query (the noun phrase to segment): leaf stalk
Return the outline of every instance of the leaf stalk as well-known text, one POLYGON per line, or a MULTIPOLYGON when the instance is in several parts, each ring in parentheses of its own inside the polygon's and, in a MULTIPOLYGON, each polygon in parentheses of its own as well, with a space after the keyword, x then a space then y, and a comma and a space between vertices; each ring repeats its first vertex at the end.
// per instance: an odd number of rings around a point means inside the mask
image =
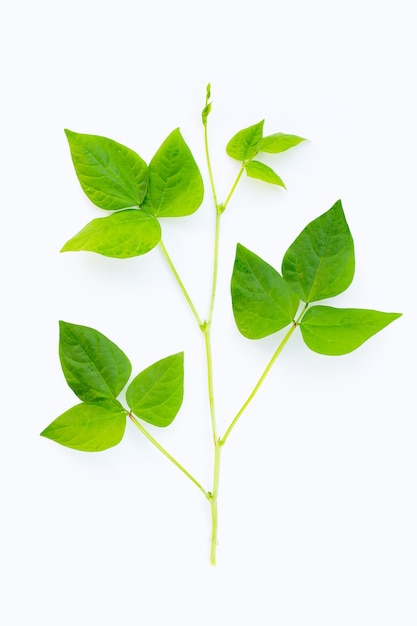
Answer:
POLYGON ((186 470, 176 459, 161 446, 143 426, 130 411, 128 414, 128 416, 135 425, 146 438, 168 459, 200 490, 209 501, 211 501, 211 496, 194 477, 191 473, 186 470))

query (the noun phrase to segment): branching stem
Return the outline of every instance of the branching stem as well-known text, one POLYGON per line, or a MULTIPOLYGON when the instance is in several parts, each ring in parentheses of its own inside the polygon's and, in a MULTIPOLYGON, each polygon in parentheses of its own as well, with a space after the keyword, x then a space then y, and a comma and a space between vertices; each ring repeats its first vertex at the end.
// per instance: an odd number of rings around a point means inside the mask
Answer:
POLYGON ((146 438, 167 458, 184 474, 193 482, 204 495, 207 499, 211 501, 211 496, 194 477, 191 473, 186 470, 178 461, 161 446, 143 426, 135 417, 132 413, 128 413, 128 416, 131 420, 146 438))
POLYGON ((159 245, 162 251, 163 255, 169 266, 183 294, 200 328, 203 323, 185 287, 174 265, 161 238, 159 245))
POLYGON ((244 403, 239 410, 227 429, 224 435, 220 438, 219 442, 220 446, 224 446, 231 432, 241 416, 253 399, 258 391, 275 362, 293 333, 299 324, 307 308, 308 304, 306 304, 298 317, 294 322, 278 346, 252 391, 244 403))

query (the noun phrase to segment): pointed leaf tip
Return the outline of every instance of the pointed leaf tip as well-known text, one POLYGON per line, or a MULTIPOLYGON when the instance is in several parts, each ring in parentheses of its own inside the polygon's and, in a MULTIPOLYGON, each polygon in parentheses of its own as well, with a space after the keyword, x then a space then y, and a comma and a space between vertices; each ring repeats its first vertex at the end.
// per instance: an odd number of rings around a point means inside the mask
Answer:
POLYGON ((133 413, 139 418, 158 427, 168 426, 175 418, 182 404, 184 389, 184 353, 180 352, 164 358, 145 369, 133 379, 126 391, 126 399, 133 413))
POLYGON ((148 174, 146 163, 136 152, 113 140, 102 136, 77 133, 68 129, 64 129, 70 149, 71 156, 77 177, 84 192, 95 205, 106 210, 117 210, 140 205, 146 193, 148 174))
POLYGON ((62 414, 40 433, 40 436, 48 438, 63 446, 82 451, 89 452, 103 451, 118 444, 122 439, 125 431, 126 421, 126 412, 118 401, 102 401, 94 403, 83 403, 74 406, 62 414))
POLYGON ((161 236, 161 228, 157 219, 147 212, 136 209, 126 209, 113 213, 105 218, 95 218, 73 237, 65 243, 59 252, 74 251, 88 251, 114 258, 130 258, 145 254, 151 250, 159 243, 161 236))
POLYGON ((131 374, 131 365, 129 360, 119 347, 98 331, 90 327, 59 321, 59 355, 62 369, 68 385, 80 399, 86 402, 116 398, 126 384, 131 374))
POLYGON ((299 297, 274 268, 258 256, 238 243, 231 282, 232 306, 236 324, 242 335, 249 339, 258 339, 276 332, 291 323, 298 307, 299 297))
POLYGON ((282 264, 282 272, 283 276, 304 302, 312 302, 338 295, 348 288, 353 279, 355 268, 354 246, 352 237, 346 220, 341 201, 339 199, 329 210, 308 224, 290 246, 284 256, 282 264))
POLYGON ((182 136, 179 128, 176 128, 164 141, 152 159, 149 165, 149 181, 148 188, 142 207, 156 217, 178 217, 190 215, 200 207, 204 196, 204 186, 200 171, 188 146, 182 136))
POLYGON ((276 154, 286 151, 294 147, 307 140, 302 137, 294 135, 282 133, 276 133, 272 135, 264 137, 260 140, 257 147, 259 152, 263 152, 267 153, 276 154))
POLYGON ((355 350, 371 337, 400 317, 401 313, 389 313, 367 309, 339 308, 318 305, 310 308, 303 317, 300 325, 301 331, 305 344, 313 351, 325 355, 337 356, 346 354, 355 350))
POLYGON ((262 138, 263 133, 264 119, 259 122, 239 131, 231 138, 226 147, 226 151, 229 156, 243 162, 254 158, 259 151, 257 147, 262 138))

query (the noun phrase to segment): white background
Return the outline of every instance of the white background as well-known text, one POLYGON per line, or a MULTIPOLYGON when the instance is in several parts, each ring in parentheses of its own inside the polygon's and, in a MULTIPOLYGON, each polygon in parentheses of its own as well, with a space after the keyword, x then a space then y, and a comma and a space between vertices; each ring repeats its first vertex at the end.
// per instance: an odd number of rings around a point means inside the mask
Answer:
POLYGON ((415 276, 416 157, 415 24, 412 1, 189 1, 38 1, 5 4, 1 17, 2 303, 1 522, 1 622, 6 625, 39 624, 45 626, 254 624, 292 626, 414 626, 417 622, 417 474, 415 390, 416 319, 415 276), (299 336, 293 338, 224 449, 221 486, 218 567, 209 566, 209 506, 196 489, 128 423, 122 444, 104 453, 88 454, 70 450, 38 436, 48 423, 77 401, 63 379, 57 355, 58 319, 98 328, 128 353, 136 373, 158 359, 183 349, 186 355, 186 394, 182 410, 171 428, 152 433, 210 489, 212 463, 202 338, 158 250, 136 259, 119 261, 88 253, 58 253, 61 246, 90 220, 102 214, 83 194, 74 173, 63 129, 108 136, 134 149, 148 162, 170 131, 179 126, 201 168, 206 184, 206 202, 193 217, 163 221, 164 240, 202 316, 206 315, 214 217, 207 180, 200 115, 208 81, 212 84, 213 111, 209 119, 213 166, 220 197, 226 195, 239 167, 223 151, 234 132, 265 118, 265 132, 297 133, 311 140, 292 151, 266 159, 286 181, 288 191, 244 178, 223 218, 218 297, 213 330, 215 379, 219 428, 223 430, 247 396, 277 345, 278 336, 251 343, 237 333, 230 310, 229 282, 237 240, 279 269, 282 255, 303 227, 341 198, 356 245, 357 270, 353 285, 333 304, 402 312, 403 316, 355 352, 340 358, 322 357, 306 350, 299 336))

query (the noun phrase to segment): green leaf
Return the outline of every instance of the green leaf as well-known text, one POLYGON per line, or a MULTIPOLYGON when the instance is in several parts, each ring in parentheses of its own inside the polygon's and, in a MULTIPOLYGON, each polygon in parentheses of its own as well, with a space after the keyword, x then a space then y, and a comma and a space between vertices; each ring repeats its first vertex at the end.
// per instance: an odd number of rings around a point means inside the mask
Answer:
POLYGON ((45 430, 41 432, 41 436, 48 438, 66 447, 88 452, 96 452, 105 450, 116 445, 123 439, 126 423, 126 412, 117 401, 103 403, 84 403, 76 405, 65 412, 53 421, 45 430))
POLYGON ((189 148, 181 135, 180 130, 176 128, 167 138, 160 147, 149 164, 149 183, 143 206, 146 210, 158 217, 178 217, 192 214, 198 209, 202 202, 204 194, 203 181, 198 167, 189 148))
POLYGON ((98 331, 89 327, 60 321, 59 355, 63 372, 68 385, 80 399, 86 402, 109 398, 115 398, 121 391, 129 379, 131 372, 131 364, 126 355, 111 341, 104 335, 98 331))
POLYGON ((388 313, 365 309, 342 309, 319 305, 307 310, 300 324, 302 334, 304 341, 309 348, 315 352, 326 355, 342 355, 353 351, 368 339, 402 315, 398 313, 388 313))
POLYGON ((274 153, 280 153, 298 145, 307 139, 294 135, 281 133, 277 133, 263 138, 258 142, 257 148, 259 152, 274 153))
POLYGON ((282 275, 305 302, 313 302, 340 294, 351 284, 354 275, 355 265, 353 240, 346 221, 341 201, 337 201, 331 209, 307 225, 285 253, 282 264, 282 275))
POLYGON ((261 139, 262 140, 264 120, 263 120, 258 123, 242 130, 235 134, 226 146, 226 151, 229 156, 240 161, 244 161, 252 159, 259 151, 257 147, 261 139))
POLYGON ((165 358, 155 363, 136 376, 130 384, 126 392, 126 399, 133 413, 138 417, 156 426, 162 427, 167 426, 173 421, 181 406, 183 398, 184 356, 182 352, 165 358))
POLYGON ((65 131, 69 144, 72 159, 78 179, 84 192, 93 203, 102 209, 111 210, 116 210, 140 205, 146 193, 148 174, 146 164, 140 156, 130 149, 110 139, 101 136, 76 133, 66 129, 65 131))
POLYGON ((157 245, 161 238, 161 230, 159 222, 156 218, 144 211, 135 209, 128 209, 114 213, 107 217, 94 219, 64 245, 60 252, 71 251, 92 251, 109 257, 122 258, 129 258, 147 253, 157 245))
POLYGON ((231 283, 232 304, 235 321, 240 332, 249 339, 258 339, 276 332, 291 323, 298 308, 299 298, 275 269, 255 254, 238 243, 231 283))
POLYGON ((258 179, 268 183, 278 185, 285 188, 285 185, 282 179, 268 166, 258 161, 254 160, 246 163, 245 167, 247 175, 250 177, 258 179))

